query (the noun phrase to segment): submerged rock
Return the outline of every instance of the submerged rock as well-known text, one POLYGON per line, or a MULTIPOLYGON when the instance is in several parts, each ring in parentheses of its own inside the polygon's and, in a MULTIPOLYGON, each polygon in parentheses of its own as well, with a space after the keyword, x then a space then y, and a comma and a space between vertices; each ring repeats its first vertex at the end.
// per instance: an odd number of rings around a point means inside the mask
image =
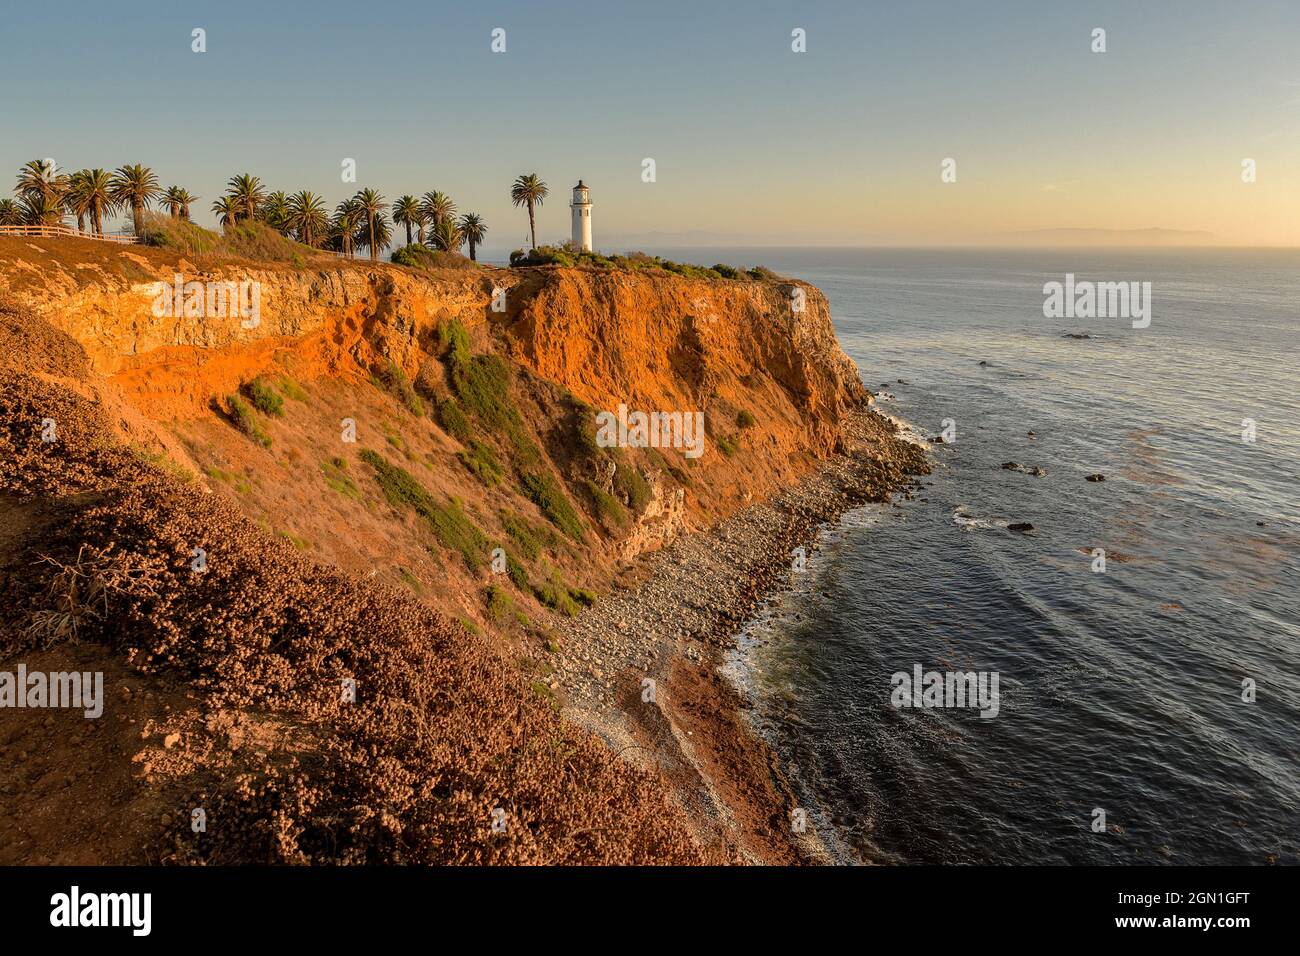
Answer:
POLYGON ((1105 475, 1098 473, 1096 474, 1092 474, 1085 476, 1085 480, 1089 482, 1101 482, 1105 481, 1105 475))
POLYGON ((1035 530, 1032 523, 1026 522, 1008 523, 1007 530, 1015 532, 1027 532, 1035 530))

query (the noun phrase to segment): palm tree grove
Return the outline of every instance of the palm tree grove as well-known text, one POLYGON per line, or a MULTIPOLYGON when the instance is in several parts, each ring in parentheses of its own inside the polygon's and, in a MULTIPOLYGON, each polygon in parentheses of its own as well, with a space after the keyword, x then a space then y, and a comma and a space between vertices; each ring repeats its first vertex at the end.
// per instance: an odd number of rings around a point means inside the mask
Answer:
MULTIPOLYGON (((208 209, 225 232, 256 223, 300 244, 352 257, 362 250, 372 259, 391 246, 395 229, 404 230, 405 246, 458 255, 468 245, 468 260, 475 261, 487 233, 486 221, 477 213, 460 214, 452 197, 439 189, 404 195, 392 202, 374 188, 363 188, 330 211, 322 195, 310 190, 269 190, 258 175, 240 173, 230 177, 224 193, 211 201, 208 209)), ((67 216, 75 220, 75 231, 90 237, 106 237, 105 220, 119 214, 127 220, 130 236, 147 240, 149 215, 155 209, 174 222, 193 224, 191 209, 200 198, 181 185, 163 185, 154 169, 140 164, 126 164, 111 172, 101 168, 86 168, 65 174, 51 159, 34 159, 21 166, 12 198, 0 198, 0 227, 67 227, 67 216)), ((536 248, 535 210, 547 195, 547 185, 534 174, 521 175, 511 186, 512 203, 527 208, 532 246, 536 248)), ((401 261, 401 249, 393 252, 394 261, 401 261)))

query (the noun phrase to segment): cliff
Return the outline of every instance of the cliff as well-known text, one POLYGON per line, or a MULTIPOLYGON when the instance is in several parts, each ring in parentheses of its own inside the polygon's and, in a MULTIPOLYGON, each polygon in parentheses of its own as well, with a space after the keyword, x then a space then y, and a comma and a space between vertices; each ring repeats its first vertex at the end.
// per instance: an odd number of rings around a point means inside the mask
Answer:
MULTIPOLYGON (((96 664, 172 703, 178 714, 134 712, 145 728, 184 723, 212 754, 253 733, 260 753, 288 751, 285 766, 248 759, 178 761, 114 736, 115 757, 145 765, 149 794, 170 800, 200 780, 251 830, 212 850, 181 840, 166 851, 179 859, 246 860, 252 846, 278 860, 334 860, 324 848, 348 845, 344 858, 394 862, 391 839, 420 843, 408 859, 447 860, 419 834, 437 831, 456 860, 681 861, 726 851, 693 844, 677 817, 633 813, 631 804, 662 804, 657 786, 554 717, 563 691, 551 674, 557 621, 602 598, 631 559, 785 488, 842 447, 847 413, 869 400, 834 336, 825 299, 799 282, 691 280, 665 273, 536 268, 430 271, 320 257, 273 263, 183 258, 162 249, 0 237, 0 302, 4 302, 1 501, 14 533, 0 542, 3 593, 14 609, 0 643, 7 653, 58 652, 73 631, 112 652, 96 664), (519 751, 518 732, 573 740, 580 766, 534 762, 510 772, 562 783, 523 801, 537 826, 489 852, 482 848, 483 801, 505 788, 492 755, 519 751), (609 447, 597 439, 598 415, 618 409, 703 417, 702 446, 609 447), (160 309, 159 292, 180 275, 185 283, 256 283, 256 316, 160 309), (461 816, 437 796, 380 797, 428 765, 457 770, 437 746, 469 747, 461 816), (627 816, 619 837, 574 844, 565 835, 587 800, 572 793, 599 777, 610 796, 599 813, 627 816), (318 697, 321 671, 392 688, 353 715, 318 697), (265 832, 266 802, 238 803, 249 779, 262 781, 289 830, 265 832), (98 584, 108 613, 64 592, 79 573, 98 584), (410 707, 435 710, 414 748, 399 732, 410 707), (333 769, 289 785, 302 746, 333 769), (326 779, 369 807, 362 820, 334 804, 326 779), (197 546, 221 573, 196 579, 189 569, 197 546), (492 722, 515 729, 474 742, 472 729, 492 722), (57 441, 42 442, 38 425, 55 422, 57 441), (203 688, 208 702, 196 708, 186 688, 203 688), (432 689, 461 686, 451 700, 432 689)), ((130 860, 158 834, 133 835, 114 859, 130 860)))

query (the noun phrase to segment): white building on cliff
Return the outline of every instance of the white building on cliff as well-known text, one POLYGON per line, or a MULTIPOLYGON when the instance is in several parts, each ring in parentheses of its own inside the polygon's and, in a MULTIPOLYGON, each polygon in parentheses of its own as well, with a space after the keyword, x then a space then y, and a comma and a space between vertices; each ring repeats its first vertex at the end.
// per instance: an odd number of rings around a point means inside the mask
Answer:
POLYGON ((572 228, 571 233, 572 243, 581 249, 587 251, 592 251, 591 202, 589 196, 589 189, 581 180, 573 189, 573 197, 570 205, 572 228))

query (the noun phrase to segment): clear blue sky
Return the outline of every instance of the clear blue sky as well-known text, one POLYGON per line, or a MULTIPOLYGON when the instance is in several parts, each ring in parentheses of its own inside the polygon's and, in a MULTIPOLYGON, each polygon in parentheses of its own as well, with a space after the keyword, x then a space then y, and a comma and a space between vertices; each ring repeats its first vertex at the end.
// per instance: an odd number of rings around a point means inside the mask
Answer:
POLYGON ((1295 241, 1300 204, 1300 1, 1222 2, 775 2, 434 3, 428 2, 172 3, 8 4, 0 60, 0 169, 10 176, 28 159, 51 156, 65 169, 141 162, 202 197, 195 218, 210 224, 209 204, 235 172, 254 172, 271 188, 317 190, 332 204, 365 185, 389 197, 440 188, 487 219, 492 249, 521 245, 527 216, 509 206, 508 186, 517 174, 536 170, 553 188, 538 222, 540 241, 568 237, 568 189, 580 176, 592 186, 597 239, 695 231, 722 241, 854 244, 887 241, 943 241, 988 231, 1073 227, 1205 229, 1238 241, 1295 241), (1258 158, 1260 182, 1244 190, 1237 175, 1242 157, 1258 158), (958 158, 958 184, 939 184, 939 162, 958 158), (359 164, 357 185, 340 181, 340 161, 349 156, 359 164), (1106 54, 1088 50, 1095 26, 1108 29, 1106 54), (790 31, 806 29, 808 53, 792 54, 790 31), (488 48, 493 27, 507 30, 506 54, 488 48), (641 183, 642 158, 656 159, 658 182, 641 183), (207 53, 190 52, 193 28, 207 30, 207 53))

